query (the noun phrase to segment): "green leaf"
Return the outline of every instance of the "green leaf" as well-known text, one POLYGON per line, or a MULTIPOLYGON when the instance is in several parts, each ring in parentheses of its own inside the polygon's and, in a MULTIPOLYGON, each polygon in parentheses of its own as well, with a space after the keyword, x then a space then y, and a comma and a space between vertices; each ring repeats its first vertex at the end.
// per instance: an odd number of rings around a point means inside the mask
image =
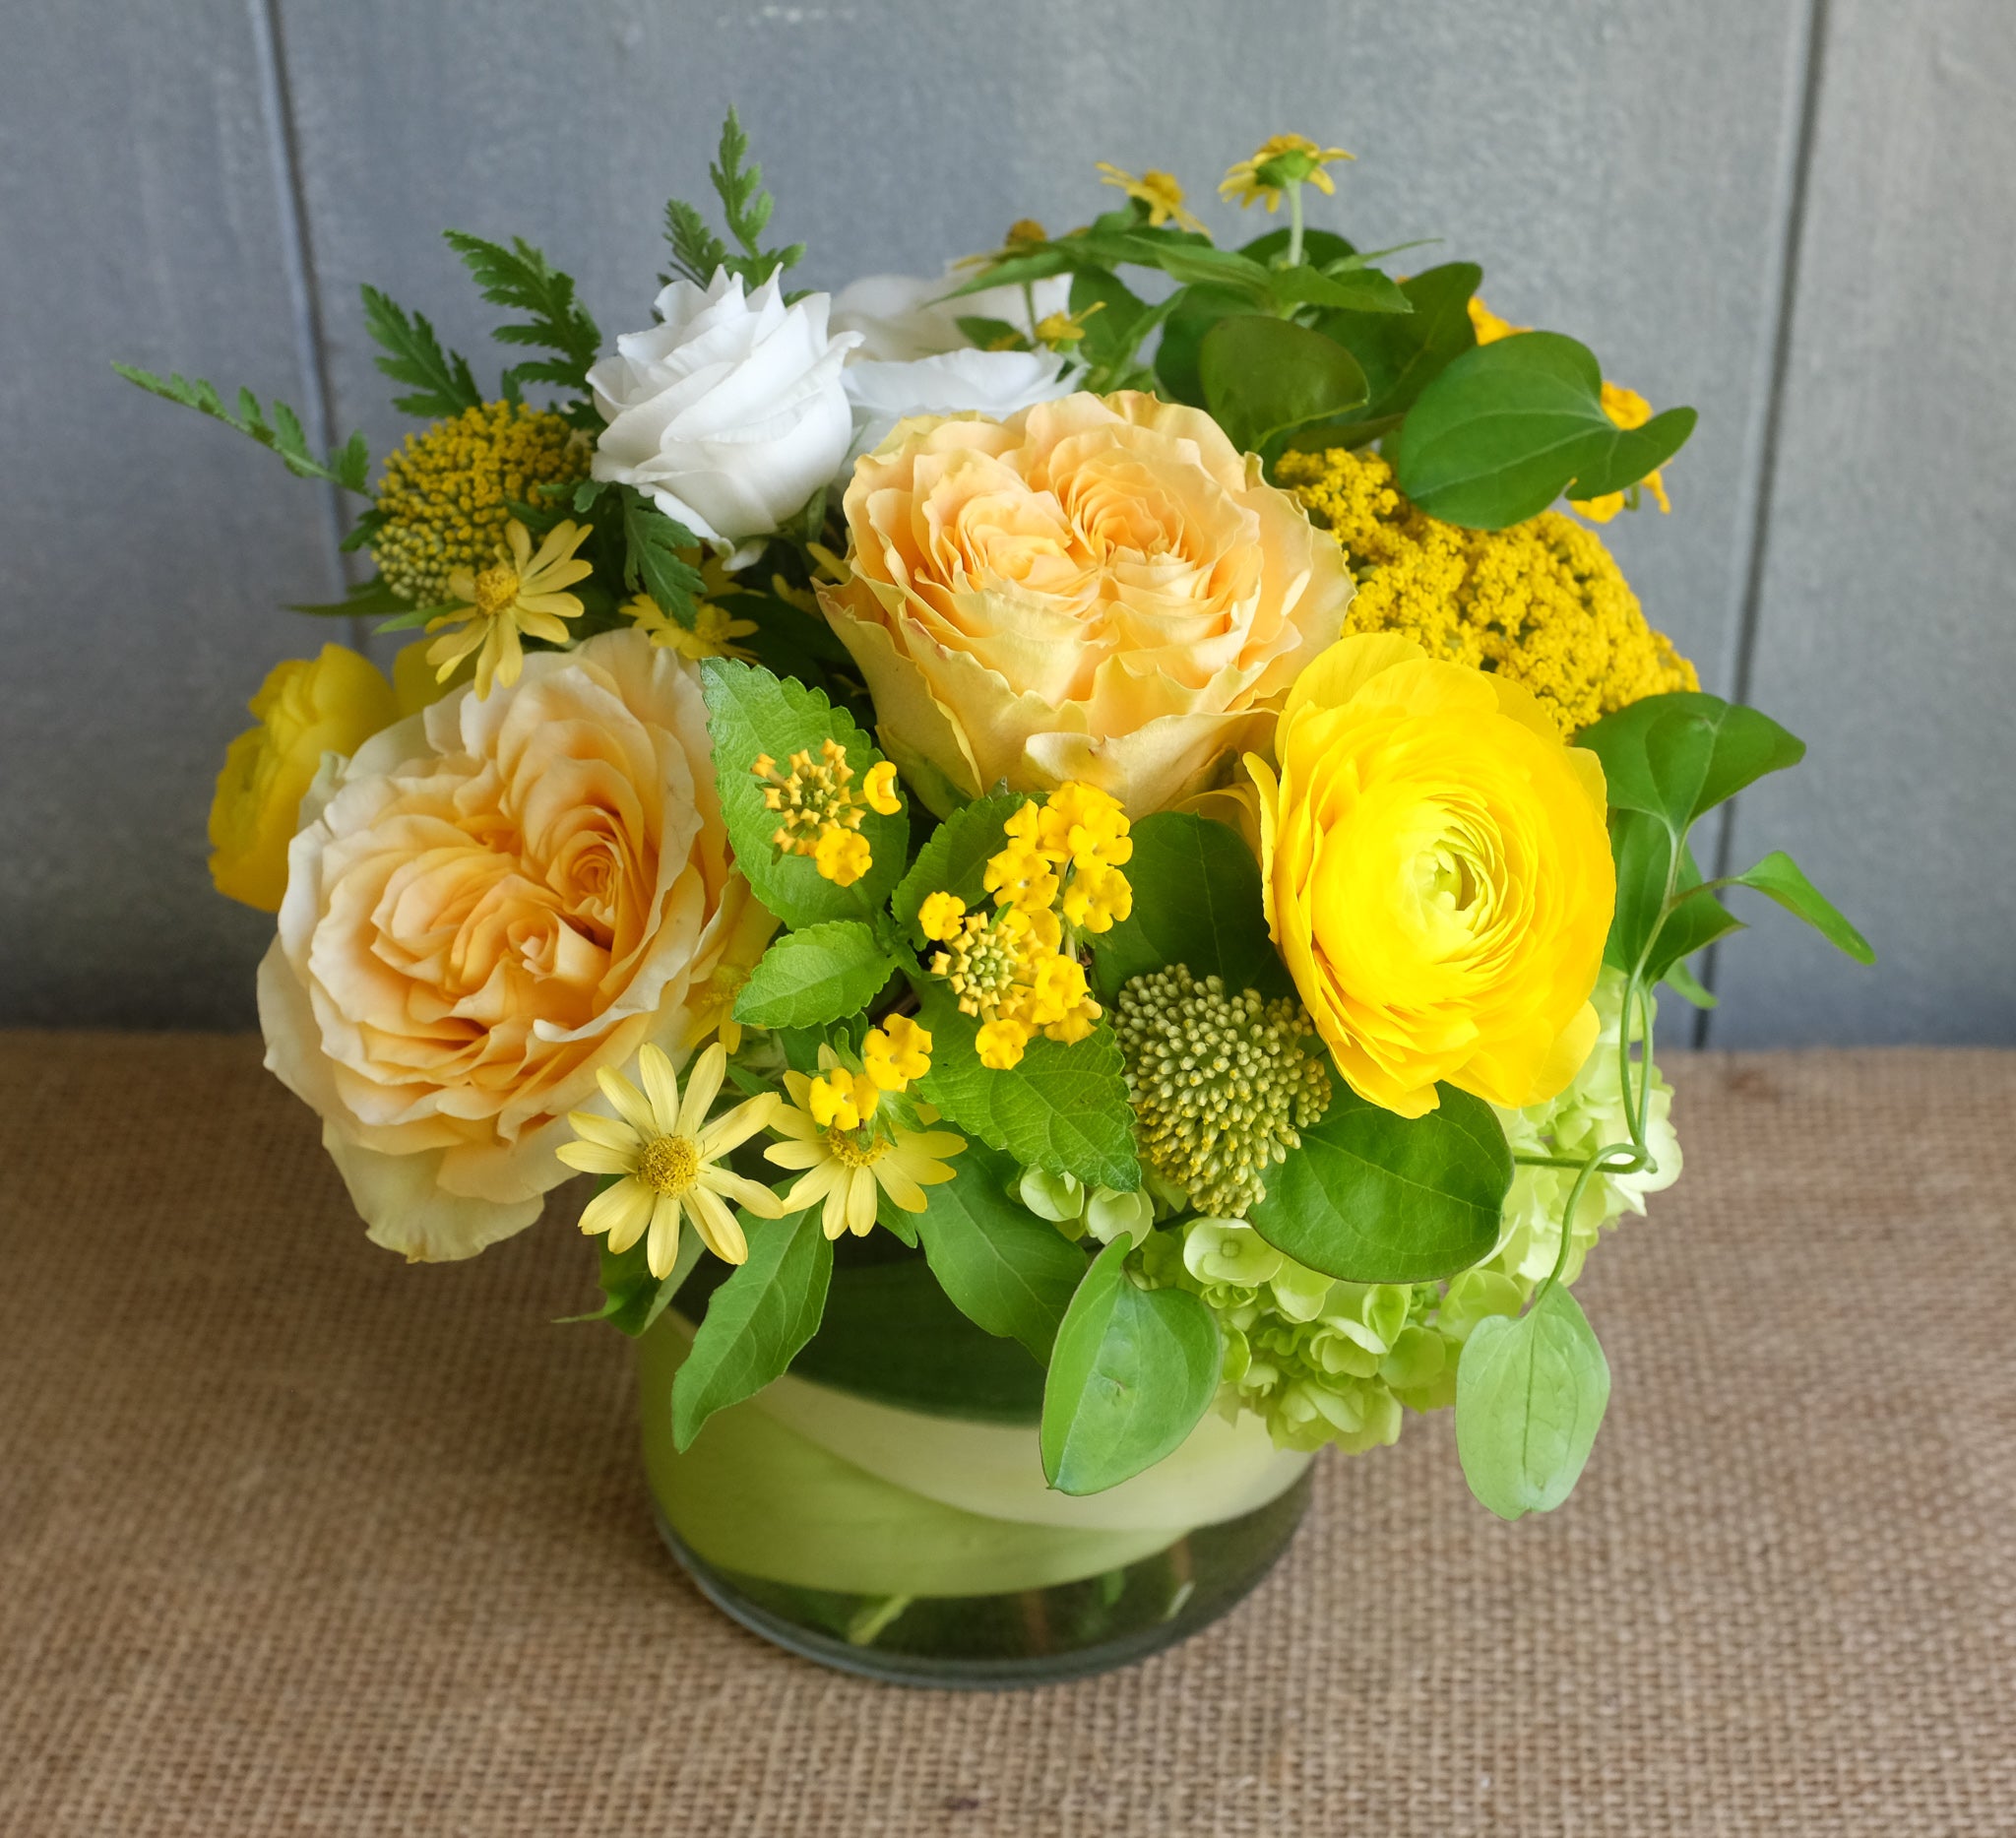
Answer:
POLYGON ((1010 322, 978 315, 963 315, 954 321, 973 346, 983 350, 1027 350, 1031 349, 1029 338, 1010 322))
POLYGON ((833 1265, 833 1250, 822 1230, 817 1207, 790 1218, 757 1222, 738 1214, 749 1241, 749 1257, 714 1292, 688 1357, 674 1382, 672 1402, 674 1445, 684 1452, 711 1415, 755 1393, 785 1371, 820 1324, 833 1265))
POLYGON ((765 807, 762 787, 749 768, 765 752, 783 766, 801 749, 817 758, 828 736, 843 745, 857 787, 881 756, 852 719, 819 691, 757 666, 715 657, 702 662, 703 688, 709 711, 720 801, 738 865, 764 906, 792 928, 834 919, 872 918, 905 872, 909 821, 902 811, 888 817, 869 810, 859 828, 871 849, 871 866, 862 878, 847 888, 821 877, 812 858, 780 853, 771 840, 778 828, 778 815, 765 807))
POLYGON ((1139 1474, 1174 1451, 1192 1431, 1218 1390, 1223 1356, 1217 1323, 1201 1299, 1181 1289, 1142 1290, 1131 1281, 1124 1268, 1131 1242, 1122 1236, 1102 1250, 1080 1284, 1055 1338, 1046 1381, 1040 1438, 1044 1473, 1052 1488, 1074 1496, 1097 1492, 1139 1474))
POLYGON ((1502 339, 1454 358, 1424 389, 1399 431, 1394 452, 1397 483, 1422 510, 1447 521, 1480 529, 1501 529, 1534 516, 1564 493, 1588 498, 1630 486, 1671 458, 1692 431, 1696 415, 1691 409, 1670 409, 1635 430, 1620 430, 1602 410, 1600 366, 1588 348, 1558 334, 1535 332, 1502 339))
POLYGON ((667 231, 673 243, 675 259, 697 285, 708 286, 717 268, 724 268, 753 289, 777 271, 793 267, 805 252, 802 242, 778 249, 764 249, 759 241, 773 214, 774 200, 762 185, 762 166, 748 161, 750 143, 732 106, 724 119, 716 161, 710 167, 710 179, 722 204, 727 228, 744 253, 734 254, 706 230, 693 207, 675 202, 667 207, 667 231))
MULTIPOLYGON (((1302 251, 1307 264, 1326 269, 1355 259, 1359 253, 1348 239, 1331 231, 1311 227, 1304 232, 1302 251)), ((1285 258, 1291 238, 1290 225, 1282 224, 1242 244, 1236 253, 1271 268, 1279 258, 1285 258)))
POLYGON ((1287 305, 1310 304, 1335 310, 1402 315, 1413 313, 1412 300, 1392 279, 1374 268, 1356 268, 1333 275, 1305 263, 1273 271, 1273 297, 1287 305))
POLYGON ((686 527, 659 510, 652 500, 630 485, 621 485, 620 490, 625 550, 624 583, 629 590, 646 592, 666 615, 691 630, 697 618, 697 602, 705 590, 702 575, 686 554, 699 548, 699 539, 686 527))
POLYGON ((1360 416, 1369 421, 1407 413, 1435 375, 1477 344, 1467 306, 1481 279, 1481 269, 1473 264, 1457 263, 1432 268, 1398 285, 1415 310, 1405 315, 1384 312, 1337 311, 1318 319, 1315 329, 1350 349, 1365 374, 1369 393, 1360 416))
POLYGON ((345 600, 335 602, 311 603, 289 603, 288 610, 315 616, 373 616, 381 614, 407 612, 410 603, 400 598, 377 576, 369 580, 351 587, 345 600))
POLYGON ((1103 1022, 1089 1039, 1067 1046, 1039 1037, 1029 1043, 1021 1063, 1009 1070, 990 1070, 979 1063, 976 1042, 978 1022, 961 1012, 945 983, 927 978, 919 982, 920 1020, 933 1034, 932 1067, 916 1090, 957 1127, 1013 1157, 1021 1166, 1073 1174, 1086 1184, 1132 1192, 1141 1183, 1133 1143, 1132 1117, 1118 1047, 1103 1022))
POLYGON ((1012 1159, 972 1143, 955 1161, 956 1179, 925 1189, 928 1206, 915 1220, 928 1264, 947 1295, 966 1316, 990 1334, 1019 1341, 1038 1362, 1047 1362, 1055 1335, 1086 1269, 1085 1253, 1020 1204, 1009 1191, 1021 1173, 1012 1159))
POLYGON ((855 919, 814 924, 777 938, 754 967, 735 1003, 734 1018, 759 1028, 819 1026, 860 1013, 881 989, 896 968, 894 959, 878 943, 868 925, 855 919))
POLYGON ((247 389, 238 391, 235 412, 225 406, 215 386, 203 379, 190 380, 174 373, 165 378, 138 367, 115 362, 111 367, 126 380, 161 398, 192 409, 230 427, 276 453, 287 470, 296 476, 324 479, 360 495, 368 495, 368 452, 361 434, 354 434, 341 447, 332 451, 326 462, 316 460, 306 449, 305 436, 297 415, 285 403, 274 402, 270 420, 258 400, 247 389))
POLYGON ((1704 813, 1767 774, 1796 765, 1804 757, 1804 744, 1761 712, 1699 692, 1672 692, 1641 699, 1600 720, 1577 735, 1577 744, 1595 752, 1605 771, 1607 798, 1613 809, 1639 810, 1658 818, 1678 838, 1704 813))
POLYGON ((950 891, 971 908, 980 907, 986 900, 983 879, 986 861, 1006 846, 1005 823, 1028 799, 1019 793, 978 798, 958 808, 933 831, 893 895, 891 912, 920 949, 928 944, 915 922, 923 900, 933 891, 950 891))
MULTIPOLYGON (((672 1271, 662 1280, 652 1275, 648 1262, 646 1237, 641 1237, 622 1253, 611 1252, 606 1237, 599 1239, 599 1285, 605 1297, 602 1306, 592 1313, 562 1318, 559 1324, 607 1320, 632 1339, 650 1329, 670 1304, 699 1263, 705 1247, 698 1234, 689 1228, 682 1232, 672 1271)), ((606 1177, 596 1185, 598 1194, 613 1183, 613 1177, 606 1177)))
POLYGON ((1215 325, 1229 315, 1251 313, 1254 301, 1246 294, 1226 288, 1192 285, 1174 295, 1154 359, 1155 371, 1163 392, 1169 400, 1200 408, 1206 405, 1199 361, 1203 340, 1215 325))
POLYGON ((443 236, 464 260, 485 300, 527 316, 497 328, 494 335, 502 344, 548 349, 557 356, 517 365, 504 378, 507 394, 526 381, 541 382, 575 392, 587 391, 586 374, 600 352, 601 337, 596 322, 579 303, 573 279, 551 267, 539 249, 515 236, 508 248, 463 231, 447 230, 443 236))
POLYGON ((1472 1329, 1458 1366, 1455 1425, 1459 1457, 1473 1493, 1489 1510, 1506 1520, 1554 1509, 1566 1499, 1586 1464, 1609 1398, 1609 1373, 1605 1356, 1578 1303, 1566 1288, 1555 1282, 1522 1317, 1487 1315, 1472 1329))
POLYGON ((443 349, 428 319, 417 313, 410 316, 383 292, 367 285, 360 287, 366 331, 384 352, 375 358, 376 368, 396 382, 410 386, 411 393, 394 399, 393 407, 405 412, 430 419, 450 417, 482 404, 483 399, 464 356, 443 349))
POLYGON ((1360 1097, 1333 1072, 1331 1104, 1318 1123, 1300 1131, 1301 1145, 1267 1175, 1267 1196, 1251 1208, 1246 1221, 1265 1240, 1297 1261, 1333 1277, 1360 1283, 1410 1283, 1439 1280, 1481 1260, 1497 1241, 1502 1204, 1513 1174, 1510 1151, 1495 1114, 1485 1102, 1446 1085, 1438 1086, 1439 1108, 1416 1119, 1404 1118, 1360 1097))
MULTIPOLYGON (((715 273, 727 261, 728 249, 707 226, 697 208, 684 200, 669 199, 664 209, 664 234, 672 250, 675 271, 703 290, 709 285, 715 273)), ((668 285, 671 277, 661 275, 661 285, 668 285)))
POLYGON ((1125 869, 1134 893, 1131 917, 1091 939, 1096 979, 1102 995, 1110 1001, 1129 979, 1173 964, 1184 964, 1198 981, 1218 974, 1231 993, 1254 987, 1271 996, 1290 992, 1292 985, 1271 943, 1265 919, 1259 865, 1241 837, 1228 826, 1190 813, 1163 812, 1146 817, 1132 827, 1134 853, 1125 869))
POLYGON ((1821 932, 1835 946, 1859 964, 1872 965, 1876 955, 1867 941, 1810 882, 1790 856, 1783 852, 1774 852, 1733 879, 1762 893, 1821 932))
POLYGON ((1236 445, 1257 452, 1273 437, 1307 423, 1334 418, 1365 403, 1367 382, 1354 357, 1335 341, 1286 320, 1253 314, 1237 314, 1222 318, 1204 335, 1199 353, 1199 373, 1207 408, 1236 445))

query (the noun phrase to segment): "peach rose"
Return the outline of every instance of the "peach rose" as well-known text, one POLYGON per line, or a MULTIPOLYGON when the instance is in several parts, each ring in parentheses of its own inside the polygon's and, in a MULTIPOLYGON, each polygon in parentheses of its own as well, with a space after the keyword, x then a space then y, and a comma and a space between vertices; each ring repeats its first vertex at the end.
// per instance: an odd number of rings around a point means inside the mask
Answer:
POLYGON ((467 689, 367 740, 347 763, 333 760, 303 800, 277 938, 259 970, 259 1000, 270 1067, 324 1118, 324 1139, 374 1240, 424 1261, 465 1257, 534 1222, 545 1191, 570 1175, 554 1154, 570 1108, 596 1108, 598 1068, 622 1066, 649 1041, 684 1056, 690 1011, 749 902, 717 806, 705 708, 692 666, 628 629, 527 659, 519 682, 479 702, 467 689))
POLYGON ((1081 393, 998 421, 980 418, 907 421, 857 466, 845 497, 851 578, 820 593, 829 620, 859 665, 877 706, 882 743, 925 802, 940 810, 1004 781, 1013 790, 1047 790, 1075 778, 1112 793, 1137 818, 1213 783, 1232 754, 1267 744, 1279 705, 1299 668, 1337 637, 1353 588, 1339 548, 1203 412, 1131 391, 1102 398, 1081 393))

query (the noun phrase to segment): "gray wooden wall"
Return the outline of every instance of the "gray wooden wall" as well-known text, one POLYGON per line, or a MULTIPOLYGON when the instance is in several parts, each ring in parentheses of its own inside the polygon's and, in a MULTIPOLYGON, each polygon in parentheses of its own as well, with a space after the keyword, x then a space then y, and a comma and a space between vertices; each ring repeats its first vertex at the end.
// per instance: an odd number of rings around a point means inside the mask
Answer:
POLYGON ((814 284, 878 270, 928 272, 1027 214, 1062 227, 1099 209, 1094 160, 1172 168, 1198 197, 1265 133, 1292 127, 1353 148, 1342 227, 1375 245, 1432 233, 1484 266, 1494 307, 1579 334, 1655 402, 1698 405, 1701 431, 1670 475, 1676 510, 1611 526, 1627 573, 1714 689, 1755 700, 1810 741, 1808 766, 1744 797, 1722 847, 1735 864, 1787 846, 1878 944, 1878 971, 1851 967, 1772 909, 1718 955, 1715 1044, 2016 1040, 2016 640, 2009 428, 2016 417, 2016 4, 2001 0, 845 0, 833 5, 683 0, 4 0, 0 140, 0 1019, 58 1024, 242 1025, 267 923, 208 889, 204 818, 214 771, 266 668, 335 634, 277 607, 341 589, 335 504, 224 430, 130 391, 104 367, 113 356, 284 396, 336 429, 397 434, 358 316, 360 281, 428 312, 456 345, 481 347, 484 319, 437 230, 529 234, 575 274, 609 332, 646 323, 666 193, 699 194, 724 100, 736 98, 814 284))

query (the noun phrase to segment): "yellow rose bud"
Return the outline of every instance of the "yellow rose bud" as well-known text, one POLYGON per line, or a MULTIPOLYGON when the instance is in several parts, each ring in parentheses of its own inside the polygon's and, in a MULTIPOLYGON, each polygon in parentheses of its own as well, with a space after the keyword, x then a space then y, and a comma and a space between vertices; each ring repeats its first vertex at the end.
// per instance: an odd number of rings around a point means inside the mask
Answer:
POLYGON ((1310 1015, 1348 1082, 1365 1098, 1409 1117, 1436 1108, 1438 1080, 1510 1108, 1550 1100, 1574 1077, 1598 1033, 1590 1000, 1615 900, 1603 773, 1593 753, 1568 746, 1531 692, 1501 676, 1431 659, 1412 641, 1387 633, 1342 639, 1307 669, 1288 697, 1277 732, 1278 774, 1251 754, 1246 761, 1259 792, 1263 880, 1269 924, 1310 1015))
POLYGON ((290 660, 276 665, 248 706, 261 725, 239 735, 231 744, 217 784, 209 820, 212 878, 220 893, 260 911, 278 913, 286 888, 288 851, 301 798, 315 779, 326 751, 348 756, 366 739, 398 720, 404 711, 383 674, 365 657, 332 643, 314 660, 290 660))

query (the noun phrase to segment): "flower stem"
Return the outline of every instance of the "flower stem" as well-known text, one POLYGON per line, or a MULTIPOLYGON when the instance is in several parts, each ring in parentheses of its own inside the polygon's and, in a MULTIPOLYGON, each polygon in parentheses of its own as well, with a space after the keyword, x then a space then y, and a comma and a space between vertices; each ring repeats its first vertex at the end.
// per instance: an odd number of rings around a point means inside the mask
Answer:
POLYGON ((1286 266, 1292 267, 1301 264, 1303 256, 1304 222, 1301 181, 1291 181, 1287 186, 1290 208, 1290 235, 1286 266))

